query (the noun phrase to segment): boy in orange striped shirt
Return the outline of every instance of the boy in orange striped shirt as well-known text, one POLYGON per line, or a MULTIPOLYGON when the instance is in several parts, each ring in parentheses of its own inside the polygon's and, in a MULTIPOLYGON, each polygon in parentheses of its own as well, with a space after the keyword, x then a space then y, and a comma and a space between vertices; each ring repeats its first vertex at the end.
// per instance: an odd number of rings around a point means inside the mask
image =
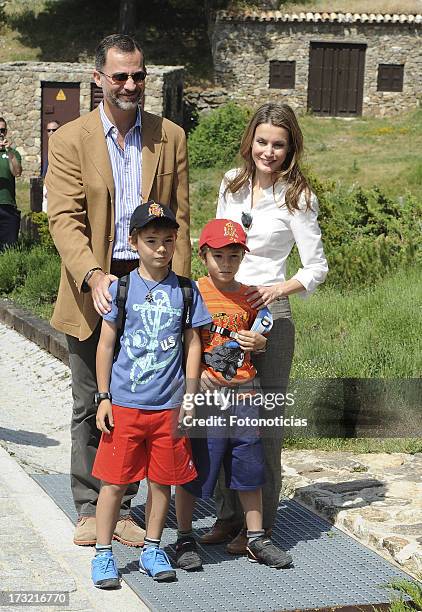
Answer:
POLYGON ((208 380, 212 379, 229 390, 233 405, 222 411, 220 405, 206 406, 215 412, 206 414, 206 436, 191 438, 193 456, 199 478, 176 489, 176 509, 179 527, 179 538, 176 547, 176 560, 178 567, 188 570, 197 553, 196 543, 192 533, 192 515, 196 497, 205 498, 212 497, 220 469, 224 465, 227 487, 237 491, 245 514, 248 541, 247 550, 249 560, 277 568, 285 567, 292 562, 291 557, 273 544, 262 528, 262 487, 265 482, 265 459, 257 426, 236 426, 237 421, 253 420, 259 416, 259 409, 251 400, 256 392, 256 370, 251 360, 251 352, 265 351, 266 339, 262 334, 250 330, 258 312, 249 304, 246 294, 248 287, 236 281, 235 277, 247 247, 245 233, 238 223, 225 219, 215 219, 204 227, 199 240, 200 255, 208 271, 208 276, 198 279, 198 288, 213 320, 213 325, 201 329, 203 379, 208 380))

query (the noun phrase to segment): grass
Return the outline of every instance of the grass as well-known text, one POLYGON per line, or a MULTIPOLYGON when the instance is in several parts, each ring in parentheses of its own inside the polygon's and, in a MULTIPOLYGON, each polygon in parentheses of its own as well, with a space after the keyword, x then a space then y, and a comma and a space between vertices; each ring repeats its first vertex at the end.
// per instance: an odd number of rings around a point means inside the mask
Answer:
POLYGON ((369 438, 312 438, 288 437, 283 440, 283 447, 290 450, 314 450, 332 452, 351 452, 356 454, 377 453, 401 453, 414 454, 422 452, 422 439, 410 438, 391 438, 387 439, 369 438))
POLYGON ((422 373, 422 318, 417 311, 422 301, 421 269, 400 271, 369 289, 360 289, 342 293, 331 288, 321 289, 308 301, 294 296, 291 301, 297 332, 296 348, 292 376, 298 378, 352 377, 363 378, 406 378, 419 377, 422 373))
POLYGON ((348 121, 334 118, 326 119, 309 116, 300 117, 300 123, 304 133, 305 147, 305 163, 309 165, 319 177, 347 184, 354 183, 366 188, 375 184, 380 185, 386 193, 397 196, 410 192, 422 199, 422 109, 398 116, 386 118, 361 118, 348 121))

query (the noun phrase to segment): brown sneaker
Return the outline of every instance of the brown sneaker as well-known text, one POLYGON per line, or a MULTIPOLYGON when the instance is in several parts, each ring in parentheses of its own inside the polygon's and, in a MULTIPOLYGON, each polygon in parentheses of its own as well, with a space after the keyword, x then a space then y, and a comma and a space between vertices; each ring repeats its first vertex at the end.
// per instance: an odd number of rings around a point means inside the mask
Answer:
POLYGON ((127 546, 140 547, 144 545, 145 531, 134 520, 130 515, 119 518, 114 531, 113 539, 118 541, 127 546))
POLYGON ((96 544, 96 520, 95 516, 81 516, 78 520, 75 530, 74 537, 74 544, 82 546, 92 546, 96 544))
MULTIPOLYGON (((247 532, 246 528, 242 528, 235 538, 226 546, 226 550, 229 554, 238 555, 247 555, 247 532)), ((264 534, 268 537, 272 536, 271 535, 272 529, 266 529, 264 534)))
POLYGON ((243 521, 240 523, 237 521, 217 519, 212 528, 198 539, 201 544, 217 544, 222 543, 233 537, 239 530, 242 525, 243 521))

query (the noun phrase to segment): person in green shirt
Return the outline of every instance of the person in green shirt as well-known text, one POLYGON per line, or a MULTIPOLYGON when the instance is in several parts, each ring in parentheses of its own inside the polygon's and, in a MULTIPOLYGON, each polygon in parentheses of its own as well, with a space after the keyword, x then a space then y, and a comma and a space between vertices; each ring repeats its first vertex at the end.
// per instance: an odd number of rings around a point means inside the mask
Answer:
POLYGON ((17 209, 15 197, 15 177, 19 177, 22 173, 21 160, 21 156, 17 150, 12 148, 10 140, 7 137, 7 125, 4 119, 0 116, 0 252, 6 247, 12 245, 17 242, 20 224, 20 211, 17 209))

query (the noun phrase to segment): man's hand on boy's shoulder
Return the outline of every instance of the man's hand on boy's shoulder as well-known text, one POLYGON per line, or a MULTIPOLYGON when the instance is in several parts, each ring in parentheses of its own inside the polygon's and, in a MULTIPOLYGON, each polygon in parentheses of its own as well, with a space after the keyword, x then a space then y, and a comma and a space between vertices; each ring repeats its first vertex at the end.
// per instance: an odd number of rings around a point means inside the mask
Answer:
POLYGON ((96 421, 96 425, 99 430, 104 433, 110 434, 114 426, 114 422, 112 409, 112 405, 110 400, 105 399, 101 401, 97 410, 96 421))
POLYGON ((267 341, 266 337, 259 333, 248 330, 242 330, 237 332, 236 336, 236 340, 239 344, 242 349, 247 352, 261 352, 265 350, 267 341))
POLYGON ((92 275, 88 282, 88 285, 90 289, 94 307, 97 313, 101 315, 109 313, 111 310, 111 305, 112 297, 109 291, 110 284, 118 278, 113 275, 104 273, 100 270, 96 270, 92 275))

